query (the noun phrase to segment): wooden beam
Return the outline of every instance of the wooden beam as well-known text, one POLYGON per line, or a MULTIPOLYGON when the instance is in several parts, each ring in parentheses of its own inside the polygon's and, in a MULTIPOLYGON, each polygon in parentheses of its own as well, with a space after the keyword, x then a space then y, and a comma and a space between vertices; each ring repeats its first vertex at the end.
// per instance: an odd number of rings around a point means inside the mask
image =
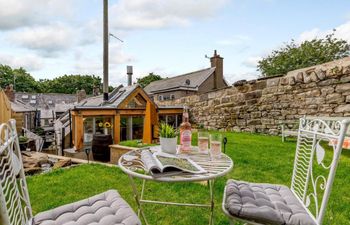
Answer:
POLYGON ((86 109, 82 110, 72 111, 72 115, 89 116, 108 116, 115 115, 117 114, 116 109, 110 109, 106 110, 102 109, 86 109))
POLYGON ((146 110, 142 109, 122 109, 118 110, 118 113, 121 115, 144 115, 146 114, 146 110))
POLYGON ((120 142, 120 124, 121 126, 120 121, 120 114, 116 114, 114 117, 114 142, 115 144, 119 144, 120 142))
POLYGON ((135 92, 133 92, 125 99, 123 101, 118 107, 118 109, 125 109, 130 100, 134 98, 139 94, 147 101, 145 102, 151 102, 152 106, 153 104, 155 108, 156 107, 155 103, 154 103, 142 88, 138 87, 133 91, 135 92))
POLYGON ((167 114, 181 114, 183 113, 183 109, 158 109, 158 113, 162 115, 167 114))
POLYGON ((83 117, 81 116, 75 116, 74 125, 75 132, 74 137, 75 143, 74 141, 74 145, 78 151, 80 149, 83 147, 83 131, 84 133, 83 126, 83 117))
POLYGON ((143 136, 143 143, 147 144, 151 144, 152 142, 152 123, 151 106, 152 108, 151 102, 148 101, 146 107, 146 113, 144 119, 143 136))

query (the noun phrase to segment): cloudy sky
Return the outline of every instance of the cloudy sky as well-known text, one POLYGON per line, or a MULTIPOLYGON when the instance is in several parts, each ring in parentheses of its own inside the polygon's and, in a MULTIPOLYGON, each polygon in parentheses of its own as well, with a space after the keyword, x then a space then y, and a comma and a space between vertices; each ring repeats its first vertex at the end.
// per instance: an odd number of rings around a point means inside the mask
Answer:
MULTIPOLYGON (((294 39, 298 41, 324 36, 335 28, 336 36, 350 41, 350 1, 340 0, 322 0, 316 1, 294 0, 164 0, 110 0, 109 7, 110 32, 122 39, 123 44, 115 39, 110 39, 110 78, 111 86, 126 82, 126 65, 133 65, 135 78, 152 72, 168 77, 209 67, 210 63, 205 55, 211 56, 215 48, 224 59, 224 74, 229 83, 241 79, 252 79, 258 76, 256 69, 256 62, 283 43, 294 39)), ((56 77, 65 74, 102 74, 102 0, 0 0, 0 64, 6 64, 15 67, 24 67, 37 79, 56 77)))

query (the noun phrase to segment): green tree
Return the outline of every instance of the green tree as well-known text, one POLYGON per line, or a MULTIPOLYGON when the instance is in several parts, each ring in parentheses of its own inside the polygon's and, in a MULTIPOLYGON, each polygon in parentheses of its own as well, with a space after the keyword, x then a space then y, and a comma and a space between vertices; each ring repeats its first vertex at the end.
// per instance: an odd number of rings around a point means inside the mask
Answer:
POLYGON ((333 33, 326 36, 325 38, 317 39, 316 38, 310 41, 305 41, 300 44, 298 44, 293 40, 289 43, 277 50, 275 50, 269 55, 258 62, 258 69, 264 77, 277 75, 284 74, 290 71, 315 65, 320 64, 338 59, 349 56, 350 52, 350 47, 348 43, 344 40, 338 39, 334 37, 334 33, 333 33))
POLYGON ((51 93, 61 93, 74 94, 78 90, 84 89, 85 90, 87 94, 92 94, 94 85, 95 86, 100 86, 101 84, 101 78, 94 75, 63 75, 65 76, 58 77, 51 80, 46 79, 44 80, 40 80, 39 82, 42 89, 42 92, 51 93))
POLYGON ((149 84, 154 81, 160 80, 164 79, 159 75, 155 75, 154 73, 148 73, 150 74, 141 78, 137 78, 137 82, 140 86, 144 88, 145 87, 149 84))
POLYGON ((14 85, 14 89, 19 92, 40 92, 40 88, 38 83, 35 80, 26 70, 21 67, 17 69, 13 69, 9 66, 0 64, 0 88, 4 88, 9 85, 12 84, 14 85))

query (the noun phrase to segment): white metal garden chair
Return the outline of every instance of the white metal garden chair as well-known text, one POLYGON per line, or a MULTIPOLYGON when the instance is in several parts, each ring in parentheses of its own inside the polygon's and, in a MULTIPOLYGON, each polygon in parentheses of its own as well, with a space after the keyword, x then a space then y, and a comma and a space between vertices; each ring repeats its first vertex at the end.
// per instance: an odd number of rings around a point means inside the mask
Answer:
POLYGON ((332 186, 342 149, 343 142, 350 120, 334 121, 328 121, 312 118, 314 119, 301 118, 300 120, 294 167, 291 184, 291 188, 281 185, 254 183, 233 180, 229 180, 225 188, 222 207, 225 214, 229 217, 232 224, 236 220, 252 224, 306 225, 321 225, 323 221, 332 186))
POLYGON ((1 124, 0 127, 0 225, 63 225, 67 224, 72 225, 86 225, 90 224, 99 225, 117 225, 121 224, 136 225, 140 225, 141 223, 137 216, 128 204, 121 197, 117 191, 111 190, 84 200, 63 206, 59 207, 55 209, 40 213, 33 217, 28 194, 25 176, 23 168, 18 139, 16 131, 15 120, 10 120, 9 123, 1 124))

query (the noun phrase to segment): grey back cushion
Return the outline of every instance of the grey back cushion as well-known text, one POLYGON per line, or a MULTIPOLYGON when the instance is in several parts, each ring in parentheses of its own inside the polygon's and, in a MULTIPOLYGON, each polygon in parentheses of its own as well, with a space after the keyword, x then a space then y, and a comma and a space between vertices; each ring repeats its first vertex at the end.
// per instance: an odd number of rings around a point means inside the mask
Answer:
POLYGON ((113 190, 108 191, 103 193, 81 201, 59 207, 55 209, 37 214, 34 218, 34 224, 37 225, 123 225, 141 225, 140 221, 135 213, 125 200, 121 197, 117 191, 113 190))
POLYGON ((228 180, 226 190, 225 209, 233 216, 239 218, 257 222, 257 223, 277 225, 317 225, 300 202, 291 191, 288 187, 282 185, 264 184, 251 183, 240 181, 228 180))

